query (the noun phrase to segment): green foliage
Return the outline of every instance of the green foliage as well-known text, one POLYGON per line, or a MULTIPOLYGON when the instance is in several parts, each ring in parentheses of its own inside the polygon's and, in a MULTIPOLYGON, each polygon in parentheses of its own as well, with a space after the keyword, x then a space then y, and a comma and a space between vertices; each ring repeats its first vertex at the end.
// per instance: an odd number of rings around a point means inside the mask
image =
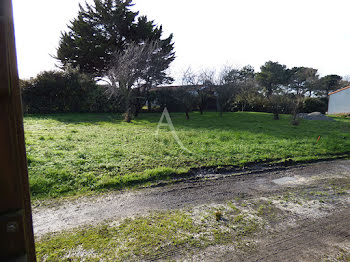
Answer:
POLYGON ((284 105, 285 99, 286 99, 286 95, 283 91, 282 87, 287 85, 290 80, 291 75, 291 71, 284 65, 282 65, 277 62, 268 61, 260 68, 261 72, 257 73, 256 78, 257 82, 263 87, 265 94, 266 99, 267 97, 270 112, 271 110, 274 114, 274 119, 277 120, 279 119, 279 114, 283 112, 281 109, 284 105))
POLYGON ((149 21, 146 16, 138 16, 138 12, 131 11, 132 4, 132 0, 94 0, 93 4, 86 4, 85 8, 80 5, 80 10, 77 18, 72 21, 69 27, 69 31, 62 33, 57 54, 57 58, 61 63, 64 68, 70 65, 84 72, 97 77, 104 77, 110 66, 113 55, 117 52, 122 52, 131 43, 141 43, 145 41, 160 41, 161 50, 152 56, 152 63, 154 66, 148 71, 148 76, 158 81, 163 82, 167 77, 164 71, 175 58, 173 48, 172 35, 165 39, 161 39, 163 31, 162 26, 157 26, 153 21, 149 21))
POLYGON ((97 105, 103 94, 103 89, 97 85, 92 79, 85 75, 80 73, 76 70, 70 69, 64 72, 58 71, 46 71, 41 73, 35 78, 28 81, 21 81, 23 105, 25 113, 49 113, 82 112, 93 112, 99 110, 97 105))
POLYGON ((32 194, 35 198, 46 197, 55 197, 70 194, 77 194, 108 189, 117 189, 175 177, 197 167, 235 165, 244 165, 250 162, 261 161, 310 160, 331 157, 336 155, 349 153, 350 143, 350 122, 345 118, 336 118, 336 122, 302 121, 299 126, 290 126, 291 117, 283 114, 279 122, 274 122, 268 113, 228 113, 219 119, 214 111, 203 115, 191 112, 191 121, 187 121, 182 113, 170 114, 178 136, 184 145, 192 154, 182 151, 168 128, 162 127, 157 138, 154 134, 161 114, 143 114, 131 123, 124 123, 120 114, 85 114, 39 115, 25 116, 24 120, 30 182, 32 194), (316 141, 319 136, 323 137, 316 145, 316 141))
POLYGON ((325 113, 327 110, 328 106, 327 102, 320 98, 305 98, 303 102, 303 107, 302 111, 306 113, 318 112, 325 113))
POLYGON ((317 73, 318 70, 316 69, 304 67, 293 67, 290 71, 289 88, 294 92, 296 96, 302 96, 306 94, 307 92, 310 94, 314 91, 316 87, 319 83, 319 79, 317 73))
MULTIPOLYGON (((93 4, 86 3, 85 8, 80 5, 78 17, 71 21, 68 32, 62 33, 56 58, 61 62, 62 69, 73 67, 96 78, 109 79, 108 91, 110 91, 110 97, 117 101, 125 114, 125 121, 130 122, 132 118, 138 114, 144 104, 150 88, 163 83, 170 83, 174 80, 167 75, 166 71, 175 57, 173 37, 171 33, 166 39, 162 37, 163 31, 162 26, 148 20, 146 16, 139 16, 137 12, 130 10, 133 5, 132 0, 94 0, 93 4)), ((97 105, 104 105, 98 101, 97 105)), ((100 96, 104 100, 104 96, 100 96)))
POLYGON ((287 84, 289 79, 290 75, 289 71, 285 65, 282 65, 277 62, 268 61, 260 68, 261 72, 257 73, 256 78, 259 84, 265 89, 265 93, 267 97, 268 97, 277 92, 279 87, 282 85, 287 84))
POLYGON ((193 110, 196 106, 196 102, 194 93, 195 91, 189 86, 182 87, 178 87, 174 88, 168 87, 161 87, 153 90, 149 93, 153 95, 153 101, 158 104, 161 112, 166 107, 171 112, 189 112, 193 110))
POLYGON ((235 69, 228 67, 224 68, 220 74, 219 82, 214 88, 217 101, 217 109, 220 113, 221 117, 224 111, 229 111, 231 105, 235 102, 239 101, 247 104, 248 97, 248 93, 253 92, 254 86, 254 78, 255 74, 254 72, 254 68, 248 65, 240 69, 235 69))
POLYGON ((338 75, 329 75, 322 77, 320 80, 320 86, 319 90, 318 95, 322 95, 326 97, 327 97, 330 92, 333 91, 338 90, 336 89, 340 88, 340 84, 342 79, 342 77, 338 75))
POLYGON ((173 98, 178 102, 185 112, 187 120, 189 119, 189 112, 193 110, 193 109, 196 105, 196 99, 197 95, 193 90, 189 90, 189 88, 187 87, 179 87, 172 91, 173 98))
POLYGON ((41 73, 35 78, 25 81, 21 81, 22 99, 24 112, 28 114, 36 114, 85 112, 121 112, 123 105, 123 103, 117 99, 109 99, 104 86, 97 85, 94 80, 74 69, 69 69, 66 71, 46 71, 41 73))

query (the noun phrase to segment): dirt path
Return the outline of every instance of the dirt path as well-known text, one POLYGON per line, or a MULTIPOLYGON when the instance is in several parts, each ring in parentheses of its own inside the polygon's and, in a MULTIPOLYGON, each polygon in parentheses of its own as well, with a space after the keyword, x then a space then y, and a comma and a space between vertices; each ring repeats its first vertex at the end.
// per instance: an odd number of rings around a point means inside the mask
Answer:
POLYGON ((254 248, 243 251, 235 249, 229 246, 224 248, 219 246, 211 247, 190 258, 189 261, 277 261, 283 261, 298 262, 303 261, 308 262, 331 261, 349 261, 350 255, 350 224, 349 220, 350 214, 350 209, 343 209, 321 218, 313 219, 306 219, 300 222, 298 226, 279 231, 266 237, 258 239, 258 243, 254 248))
POLYGON ((350 247, 350 224, 349 220, 350 214, 350 210, 346 209, 332 214, 321 219, 305 221, 300 225, 292 230, 283 232, 279 232, 278 236, 273 236, 268 239, 265 244, 259 246, 252 256, 244 258, 240 261, 321 261, 322 257, 314 256, 318 253, 321 255, 317 250, 322 250, 322 254, 330 254, 333 250, 335 245, 350 247))
MULTIPOLYGON (((192 207, 204 204, 219 203, 239 197, 247 198, 266 197, 283 193, 288 188, 305 188, 310 189, 317 188, 323 181, 338 177, 350 177, 350 160, 338 160, 274 171, 260 171, 231 175, 207 175, 207 179, 191 180, 169 185, 132 191, 113 193, 97 196, 80 198, 69 202, 65 201, 49 205, 33 206, 33 212, 34 230, 37 237, 47 233, 60 231, 90 224, 96 224, 105 220, 123 218, 147 213, 151 211, 192 207)), ((350 218, 343 226, 350 228, 350 218)), ((341 207, 347 209, 349 203, 347 202, 341 207)))

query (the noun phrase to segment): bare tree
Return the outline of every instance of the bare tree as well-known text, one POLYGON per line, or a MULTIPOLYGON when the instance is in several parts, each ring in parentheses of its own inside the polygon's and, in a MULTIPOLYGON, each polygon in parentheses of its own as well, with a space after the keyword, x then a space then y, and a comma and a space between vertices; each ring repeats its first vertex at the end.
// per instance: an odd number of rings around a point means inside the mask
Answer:
POLYGON ((146 77, 152 62, 151 58, 153 53, 158 49, 158 42, 145 42, 141 44, 132 43, 123 51, 116 52, 113 56, 111 66, 107 73, 108 85, 108 91, 111 96, 121 97, 125 106, 125 121, 130 122, 134 113, 133 99, 135 99, 138 93, 136 89, 143 85, 143 81, 146 77))
POLYGON ((172 91, 173 96, 182 106, 184 110, 186 115, 186 119, 188 120, 190 119, 189 114, 193 109, 195 105, 195 92, 192 88, 186 87, 179 87, 172 91))
POLYGON ((182 80, 182 85, 191 85, 195 86, 199 84, 198 82, 198 78, 197 74, 193 71, 191 67, 189 67, 182 73, 182 77, 181 82, 182 80))
POLYGON ((198 76, 198 80, 200 84, 202 87, 197 90, 198 98, 198 104, 201 115, 205 109, 207 108, 208 100, 213 94, 213 91, 215 87, 215 70, 208 69, 204 69, 199 72, 198 76))
POLYGON ((240 84, 240 89, 238 93, 235 98, 236 102, 240 104, 241 107, 240 108, 242 112, 246 110, 247 105, 256 98, 259 94, 259 89, 255 80, 253 79, 255 78, 250 78, 252 79, 248 79, 241 83, 240 84))
POLYGON ((215 71, 207 69, 201 70, 198 74, 192 71, 191 67, 189 67, 183 72, 182 79, 182 85, 185 86, 191 87, 191 94, 192 98, 194 98, 197 105, 201 114, 203 114, 204 110, 206 107, 208 99, 210 95, 210 91, 214 85, 215 71))
POLYGON ((219 77, 215 86, 215 93, 217 100, 217 108, 221 117, 223 114, 223 112, 233 100, 236 93, 237 95, 238 92, 239 84, 238 79, 235 74, 240 70, 234 69, 230 66, 225 66, 221 71, 219 77))

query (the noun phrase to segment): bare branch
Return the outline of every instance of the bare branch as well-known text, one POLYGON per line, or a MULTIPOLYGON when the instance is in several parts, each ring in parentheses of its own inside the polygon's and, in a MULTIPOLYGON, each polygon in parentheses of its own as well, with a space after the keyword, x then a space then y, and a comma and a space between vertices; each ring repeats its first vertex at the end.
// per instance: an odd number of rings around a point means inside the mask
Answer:
POLYGON ((132 43, 123 51, 119 51, 113 54, 112 62, 106 76, 109 80, 108 91, 112 97, 113 96, 119 95, 124 98, 127 116, 126 121, 130 122, 131 116, 131 103, 132 89, 140 86, 146 77, 150 67, 152 66, 152 55, 159 50, 159 46, 158 42, 151 41, 153 42, 145 42, 140 44, 132 43))

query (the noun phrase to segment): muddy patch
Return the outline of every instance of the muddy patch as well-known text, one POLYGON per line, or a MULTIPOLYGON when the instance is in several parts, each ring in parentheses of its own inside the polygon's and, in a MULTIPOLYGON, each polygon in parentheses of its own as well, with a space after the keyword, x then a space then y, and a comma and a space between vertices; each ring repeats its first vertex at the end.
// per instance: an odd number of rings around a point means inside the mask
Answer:
MULTIPOLYGON (((305 188, 303 193, 308 200, 324 200, 324 193, 336 202, 339 197, 347 194, 350 190, 350 173, 344 167, 350 168, 350 160, 340 160, 336 161, 326 162, 279 171, 261 173, 261 172, 228 176, 209 180, 204 179, 193 181, 186 181, 177 184, 154 188, 147 188, 136 191, 119 192, 96 196, 84 197, 70 201, 69 200, 45 203, 45 200, 38 206, 33 206, 34 235, 39 236, 47 233, 70 229, 84 225, 97 224, 106 220, 123 218, 147 213, 153 211, 169 210, 214 203, 219 204, 237 198, 243 198, 247 199, 261 197, 269 197, 275 195, 281 196, 286 192, 292 190, 296 191, 300 188, 305 188), (317 191, 322 191, 321 196, 317 191)), ((348 204, 347 199, 343 198, 344 204, 348 204)))
MULTIPOLYGON (((92 228, 102 226, 101 233, 112 239, 110 243, 121 241, 115 250, 109 250, 112 246, 100 247, 115 255, 121 247, 133 251, 129 260, 230 261, 344 261, 349 258, 350 240, 350 171, 350 160, 336 161, 271 172, 262 172, 228 176, 207 180, 186 181, 181 183, 160 187, 88 197, 79 199, 34 207, 34 228, 38 242, 54 237, 53 232, 64 231, 69 236, 77 232, 88 225, 92 228), (172 236, 167 236, 166 241, 144 247, 150 252, 145 256, 140 258, 140 250, 133 244, 133 240, 146 234, 149 226, 158 228, 160 220, 175 233, 187 238, 186 243, 178 246, 173 243, 172 236), (124 229, 131 223, 145 227, 139 232, 140 236, 134 235, 132 240, 114 236, 121 233, 115 228, 124 229), (180 224, 184 221, 191 221, 176 229, 173 224, 180 224), (178 220, 172 223, 171 216, 178 220), (157 255, 152 255, 153 247, 157 255)), ((62 259, 99 260, 104 259, 98 250, 81 246, 77 245, 62 251, 62 259)), ((160 240, 167 230, 156 230, 160 240)), ((132 235, 136 230, 131 230, 132 235)))
POLYGON ((295 182, 299 180, 295 177, 283 177, 278 179, 272 180, 272 182, 279 185, 293 184, 297 183, 295 182))

